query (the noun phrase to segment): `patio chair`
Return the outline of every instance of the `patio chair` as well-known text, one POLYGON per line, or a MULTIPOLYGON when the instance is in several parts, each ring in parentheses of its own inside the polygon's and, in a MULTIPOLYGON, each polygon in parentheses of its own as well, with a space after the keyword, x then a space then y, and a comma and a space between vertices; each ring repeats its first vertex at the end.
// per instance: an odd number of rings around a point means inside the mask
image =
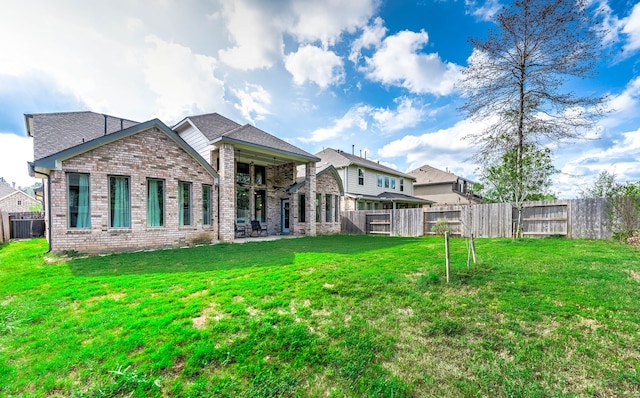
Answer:
POLYGON ((257 220, 252 220, 251 223, 251 229, 252 227, 251 233, 252 237, 254 232, 258 233, 257 234, 256 236, 260 236, 264 231, 265 236, 268 236, 267 227, 261 225, 259 221, 257 220))
POLYGON ((237 223, 234 222, 235 237, 246 237, 246 233, 245 228, 238 228, 238 227, 237 223))

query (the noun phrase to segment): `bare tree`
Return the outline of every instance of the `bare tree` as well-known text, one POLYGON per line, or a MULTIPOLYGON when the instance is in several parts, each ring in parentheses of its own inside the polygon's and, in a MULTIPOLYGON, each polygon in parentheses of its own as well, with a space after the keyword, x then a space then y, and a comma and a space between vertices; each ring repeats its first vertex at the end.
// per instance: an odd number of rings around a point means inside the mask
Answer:
POLYGON ((590 0, 517 0, 504 7, 495 19, 496 28, 489 31, 486 40, 471 38, 474 50, 459 86, 467 97, 466 102, 460 109, 474 120, 489 121, 490 125, 483 131, 471 134, 466 137, 479 146, 476 156, 480 160, 498 156, 514 148, 518 151, 516 167, 520 167, 524 145, 532 143, 538 145, 543 141, 553 142, 584 137, 586 132, 595 128, 597 121, 604 113, 604 97, 582 96, 568 90, 564 85, 571 78, 585 79, 594 76, 594 68, 601 52, 601 36, 604 32, 589 10, 590 0))

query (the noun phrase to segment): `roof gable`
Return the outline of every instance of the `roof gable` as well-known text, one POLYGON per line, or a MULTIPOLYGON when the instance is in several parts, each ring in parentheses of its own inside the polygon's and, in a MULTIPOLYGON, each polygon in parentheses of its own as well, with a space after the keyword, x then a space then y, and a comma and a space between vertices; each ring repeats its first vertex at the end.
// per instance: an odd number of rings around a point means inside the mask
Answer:
POLYGON ((186 117, 184 120, 174 126, 174 129, 178 129, 187 122, 189 122, 203 134, 209 141, 213 140, 230 131, 241 127, 241 125, 217 113, 206 114, 186 117))
POLYGON ((3 198, 16 192, 18 191, 6 182, 0 182, 0 198, 3 198))
POLYGON ((155 127, 165 134, 206 169, 213 177, 218 177, 217 171, 204 159, 175 132, 158 119, 154 119, 110 134, 83 143, 35 161, 33 165, 37 168, 52 169, 56 168, 58 162, 71 158, 96 148, 155 127))
POLYGON ((331 148, 327 148, 322 151, 315 154, 322 159, 322 161, 326 162, 337 168, 343 168, 352 165, 360 166, 393 175, 399 176, 413 180, 416 178, 414 176, 396 170, 390 167, 383 165, 378 162, 370 160, 354 155, 346 153, 340 150, 336 150, 331 148))

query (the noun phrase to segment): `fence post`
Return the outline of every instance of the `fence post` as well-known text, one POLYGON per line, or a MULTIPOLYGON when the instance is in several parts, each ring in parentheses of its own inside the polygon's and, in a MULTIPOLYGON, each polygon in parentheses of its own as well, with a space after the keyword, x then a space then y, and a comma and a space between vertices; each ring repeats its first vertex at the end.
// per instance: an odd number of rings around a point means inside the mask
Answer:
POLYGON ((449 239, 449 232, 445 230, 445 246, 446 266, 446 280, 448 284, 450 280, 450 260, 449 239))

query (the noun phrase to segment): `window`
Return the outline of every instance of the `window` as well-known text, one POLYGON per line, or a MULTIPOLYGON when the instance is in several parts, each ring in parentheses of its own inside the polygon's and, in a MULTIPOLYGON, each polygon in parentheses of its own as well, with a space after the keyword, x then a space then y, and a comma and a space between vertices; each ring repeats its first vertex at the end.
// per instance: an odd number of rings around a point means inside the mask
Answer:
POLYGON ((123 176, 109 176, 109 194, 110 228, 128 228, 131 226, 130 219, 131 210, 130 201, 130 181, 129 177, 123 176))
POLYGON ((379 175, 378 173, 377 178, 377 185, 378 187, 382 187, 383 179, 382 175, 379 175))
POLYGON ((358 185, 364 185, 364 170, 360 168, 358 168, 358 185))
POLYGON ((263 166, 254 166, 254 184, 257 185, 264 185, 266 180, 265 179, 265 167, 263 166))
POLYGON ((326 193, 325 198, 325 211, 326 209, 325 220, 329 224, 332 220, 332 208, 331 210, 332 204, 332 195, 326 193))
POLYGON ((320 222, 321 218, 321 206, 320 208, 321 200, 321 194, 317 193, 316 196, 315 204, 316 212, 316 222, 320 222))
POLYGON ((245 163, 237 163, 237 171, 236 180, 238 184, 249 184, 250 182, 250 169, 249 164, 245 163))
POLYGON ((151 179, 147 179, 147 227, 160 227, 164 226, 164 181, 159 179, 151 179))
POLYGON ((21 206, 22 205, 22 201, 20 200, 18 200, 17 203, 18 206, 21 206))
POLYGON ((306 199, 304 194, 299 194, 298 199, 298 222, 302 223, 306 222, 306 210, 305 212, 306 206, 305 199, 306 199))
POLYGON ((400 180, 400 190, 401 192, 404 191, 404 180, 402 177, 400 180))
POLYGON ((390 183, 389 178, 388 176, 385 176, 384 181, 384 186, 385 188, 389 188, 390 183))
POLYGON ((262 222, 266 222, 266 190, 257 190, 255 193, 255 204, 254 219, 262 222))
POLYGON ((191 225, 191 183, 179 181, 178 186, 178 208, 179 226, 186 226, 191 225))
POLYGON ((211 225, 212 216, 211 195, 211 185, 207 184, 202 184, 202 218, 203 216, 202 223, 204 225, 211 225))
POLYGON ((396 189, 396 180, 395 178, 391 178, 391 189, 395 189, 394 190, 396 189))
POLYGON ((239 186, 236 189, 236 219, 237 223, 247 224, 250 220, 250 192, 248 188, 239 186))
POLYGON ((334 220, 336 223, 339 219, 339 196, 337 195, 335 195, 335 205, 334 207, 335 211, 334 220))
POLYGON ((365 202, 359 201, 357 203, 357 210, 365 210, 365 202))
POLYGON ((90 228, 90 207, 89 203, 90 193, 90 180, 88 174, 72 173, 67 173, 67 187, 68 207, 67 211, 68 223, 69 228, 90 228))

